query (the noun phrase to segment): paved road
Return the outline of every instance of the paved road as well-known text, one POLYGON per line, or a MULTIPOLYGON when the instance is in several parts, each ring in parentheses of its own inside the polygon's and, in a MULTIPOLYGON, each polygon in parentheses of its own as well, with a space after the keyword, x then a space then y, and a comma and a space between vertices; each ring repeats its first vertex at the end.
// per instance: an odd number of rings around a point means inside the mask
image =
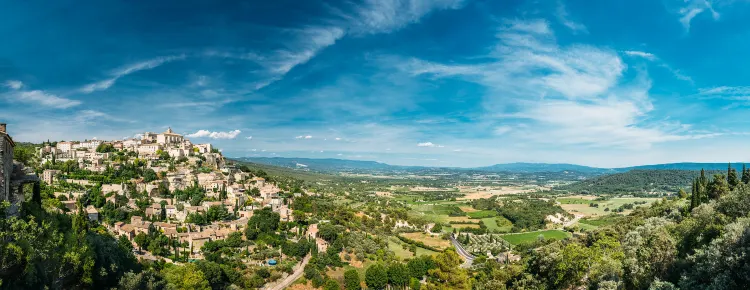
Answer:
POLYGON ((467 252, 457 240, 451 235, 450 239, 456 249, 458 254, 464 258, 465 262, 465 263, 460 266, 466 268, 471 266, 475 257, 467 252))
POLYGON ((284 289, 290 285, 299 278, 303 275, 305 266, 307 265, 311 257, 309 253, 297 267, 294 272, 279 283, 271 288, 266 289, 269 290, 279 290, 284 289))

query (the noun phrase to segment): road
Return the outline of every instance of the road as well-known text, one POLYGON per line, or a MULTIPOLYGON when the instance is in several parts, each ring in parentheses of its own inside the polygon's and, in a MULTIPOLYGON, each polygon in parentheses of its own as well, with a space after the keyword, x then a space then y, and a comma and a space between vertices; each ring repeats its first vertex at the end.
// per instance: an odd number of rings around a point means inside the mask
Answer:
POLYGON ((451 233, 451 235, 450 240, 456 249, 458 254, 464 258, 465 262, 465 263, 461 265, 461 267, 466 268, 470 267, 472 264, 475 257, 467 252, 462 246, 454 237, 451 233))
POLYGON ((270 288, 267 288, 267 290, 279 290, 284 289, 290 285, 299 278, 303 275, 305 266, 306 266, 311 258, 311 254, 308 254, 301 263, 297 265, 295 271, 284 279, 278 284, 270 288))

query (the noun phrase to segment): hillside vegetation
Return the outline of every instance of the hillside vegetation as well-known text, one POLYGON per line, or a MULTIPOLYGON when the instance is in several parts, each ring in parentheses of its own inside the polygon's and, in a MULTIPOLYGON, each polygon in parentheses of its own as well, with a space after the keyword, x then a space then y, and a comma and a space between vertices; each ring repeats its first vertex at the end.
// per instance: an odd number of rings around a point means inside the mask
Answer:
POLYGON ((700 175, 700 171, 686 170, 632 170, 627 172, 601 176, 555 188, 572 193, 595 194, 646 194, 652 192, 675 192, 680 188, 689 188, 692 180, 700 175))

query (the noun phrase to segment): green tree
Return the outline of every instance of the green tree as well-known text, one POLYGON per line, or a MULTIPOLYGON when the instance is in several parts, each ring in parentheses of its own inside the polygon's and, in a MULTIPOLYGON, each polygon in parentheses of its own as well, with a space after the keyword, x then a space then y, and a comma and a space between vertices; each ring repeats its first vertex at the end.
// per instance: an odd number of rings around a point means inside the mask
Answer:
POLYGON ((469 289, 470 287, 468 274, 466 270, 460 267, 462 261, 459 255, 456 253, 454 248, 450 248, 434 257, 436 268, 432 269, 428 271, 428 282, 425 289, 469 289))
POLYGON ((389 266, 387 271, 388 273, 388 277, 390 285, 398 289, 402 289, 406 287, 409 280, 408 270, 406 266, 398 262, 394 262, 389 266))
POLYGON ((736 169, 732 168, 730 163, 728 166, 727 178, 727 182, 730 190, 733 190, 740 182, 740 181, 737 174, 736 169))
POLYGON ((348 290, 360 290, 361 288, 361 284, 359 274, 357 270, 355 269, 350 269, 345 272, 344 275, 345 289, 348 290))
POLYGON ((374 264, 367 268, 365 275, 365 282, 369 289, 373 289, 378 290, 386 288, 388 281, 388 275, 385 267, 379 264, 374 264))
POLYGON ((332 279, 328 279, 324 285, 323 290, 340 290, 340 286, 338 282, 332 279))
POLYGON ((730 187, 727 182, 723 175, 719 174, 716 174, 709 184, 707 190, 708 197, 711 199, 717 199, 722 196, 730 192, 730 187))
POLYGON ((442 231, 442 225, 440 223, 436 223, 432 228, 430 231, 433 233, 441 233, 442 231))
POLYGON ((681 188, 679 189, 677 194, 680 199, 684 199, 687 198, 687 194, 683 188, 681 188))
POLYGON ((259 210, 255 210, 253 215, 248 221, 247 227, 245 231, 246 236, 248 240, 255 240, 259 234, 264 233, 274 233, 279 226, 280 218, 280 214, 273 212, 271 208, 264 208, 259 210))
POLYGON ((158 178, 154 170, 149 168, 149 169, 144 170, 143 174, 144 182, 151 182, 157 179, 158 178))
POLYGON ((175 289, 193 289, 210 290, 211 288, 203 273, 195 264, 188 263, 183 266, 173 265, 169 265, 161 271, 167 284, 168 288, 175 289))
POLYGON ((148 247, 149 241, 149 237, 145 233, 141 232, 135 236, 134 239, 135 243, 138 245, 139 249, 140 250, 142 250, 144 248, 148 247))
POLYGON ((750 170, 747 169, 745 164, 743 164, 741 181, 746 184, 750 183, 750 170))

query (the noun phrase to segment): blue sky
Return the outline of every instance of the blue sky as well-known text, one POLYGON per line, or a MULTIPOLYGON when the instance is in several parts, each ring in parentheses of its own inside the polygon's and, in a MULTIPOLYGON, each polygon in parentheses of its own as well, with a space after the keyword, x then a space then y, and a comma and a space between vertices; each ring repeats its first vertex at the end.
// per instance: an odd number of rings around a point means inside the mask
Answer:
POLYGON ((146 131, 163 131, 169 126, 199 143, 212 142, 230 156, 266 156, 357 159, 408 165, 479 166, 509 162, 561 162, 610 167, 684 161, 711 162, 748 161, 750 88, 750 25, 746 24, 750 2, 737 0, 529 1, 414 0, 326 1, 29 1, 0 1, 0 112, 0 117, 16 140, 122 139, 146 131))

